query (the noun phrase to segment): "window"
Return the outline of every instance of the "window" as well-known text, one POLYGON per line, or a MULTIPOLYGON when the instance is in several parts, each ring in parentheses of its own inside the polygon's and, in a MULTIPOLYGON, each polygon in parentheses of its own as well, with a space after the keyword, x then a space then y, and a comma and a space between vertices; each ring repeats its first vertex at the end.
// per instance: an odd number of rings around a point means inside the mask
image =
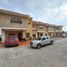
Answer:
POLYGON ((46 37, 46 39, 49 39, 49 37, 46 37))
POLYGON ((10 19, 12 20, 9 22, 14 23, 18 23, 22 24, 22 20, 19 18, 15 17, 10 19))
POLYGON ((47 39, 45 38, 45 37, 41 39, 43 40, 47 39))
POLYGON ((43 26, 39 26, 39 29, 44 30, 44 27, 43 26))

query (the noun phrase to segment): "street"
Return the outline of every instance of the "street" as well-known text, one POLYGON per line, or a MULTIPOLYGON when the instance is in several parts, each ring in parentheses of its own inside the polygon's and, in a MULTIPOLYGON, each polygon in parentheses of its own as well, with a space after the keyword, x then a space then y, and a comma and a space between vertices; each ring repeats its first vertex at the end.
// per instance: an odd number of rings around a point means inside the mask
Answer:
POLYGON ((33 49, 29 47, 24 47, 26 46, 21 47, 7 48, 1 48, 0 51, 0 67, 67 67, 67 38, 62 38, 64 39, 56 40, 54 43, 54 45, 51 45, 43 47, 40 49, 33 49))

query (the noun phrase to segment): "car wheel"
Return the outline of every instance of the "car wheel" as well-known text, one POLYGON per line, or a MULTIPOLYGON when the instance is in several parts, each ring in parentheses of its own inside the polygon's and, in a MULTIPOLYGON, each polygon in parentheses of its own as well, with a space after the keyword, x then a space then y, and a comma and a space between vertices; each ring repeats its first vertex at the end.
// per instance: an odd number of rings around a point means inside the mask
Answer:
POLYGON ((18 47, 20 45, 16 44, 15 47, 18 47))
POLYGON ((41 48, 41 44, 38 44, 37 47, 39 50, 41 48))
POLYGON ((51 46, 53 43, 53 41, 51 41, 50 44, 51 46))

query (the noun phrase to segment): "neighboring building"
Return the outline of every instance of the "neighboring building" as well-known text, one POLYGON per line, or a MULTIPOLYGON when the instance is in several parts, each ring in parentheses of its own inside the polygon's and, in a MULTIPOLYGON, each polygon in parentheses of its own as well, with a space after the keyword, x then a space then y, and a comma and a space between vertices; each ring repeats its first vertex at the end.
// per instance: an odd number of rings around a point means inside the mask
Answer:
POLYGON ((62 29, 63 26, 54 25, 54 37, 62 37, 63 32, 62 29))
POLYGON ((62 35, 63 37, 67 37, 67 32, 65 31, 63 31, 62 35))
POLYGON ((48 24, 37 21, 31 21, 33 22, 32 25, 32 34, 33 38, 36 38, 41 36, 48 35, 48 30, 47 25, 48 24))
POLYGON ((32 17, 31 17, 28 15, 18 13, 10 11, 2 10, 0 8, 0 32, 2 35, 2 42, 4 42, 4 41, 6 37, 6 36, 11 35, 15 35, 13 34, 17 35, 17 36, 20 41, 22 38, 27 38, 32 37, 32 28, 31 30, 32 26, 32 17))
POLYGON ((50 25, 49 24, 48 29, 49 36, 54 37, 62 37, 62 26, 56 25, 50 25))
POLYGON ((33 36, 32 34, 33 38, 36 38, 40 36, 47 35, 48 35, 53 38, 56 37, 62 37, 62 26, 54 25, 42 22, 38 21, 33 21, 32 25, 33 27, 32 28, 33 36))

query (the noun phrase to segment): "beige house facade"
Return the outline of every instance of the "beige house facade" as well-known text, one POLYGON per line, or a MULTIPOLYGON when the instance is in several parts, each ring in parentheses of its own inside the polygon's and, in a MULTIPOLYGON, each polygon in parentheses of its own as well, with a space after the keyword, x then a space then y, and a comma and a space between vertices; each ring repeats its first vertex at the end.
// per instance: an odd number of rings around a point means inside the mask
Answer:
POLYGON ((33 33, 32 37, 33 35, 33 38, 35 38, 46 35, 47 37, 47 35, 53 38, 56 37, 62 37, 62 26, 50 24, 38 21, 33 21, 32 25, 33 25, 32 31, 33 33))
POLYGON ((32 25, 32 32, 33 36, 32 34, 33 38, 37 38, 41 36, 48 35, 48 33, 47 24, 37 21, 31 21, 33 22, 32 25))
POLYGON ((48 25, 48 30, 49 36, 54 37, 62 37, 62 26, 54 25, 50 25, 49 27, 48 25))
POLYGON ((17 35, 17 36, 19 39, 20 40, 23 38, 27 38, 32 37, 32 28, 31 30, 32 24, 32 17, 31 17, 28 15, 18 13, 4 10, 0 10, 0 29, 2 36, 2 41, 3 43, 6 37, 7 36, 13 34, 17 35))

